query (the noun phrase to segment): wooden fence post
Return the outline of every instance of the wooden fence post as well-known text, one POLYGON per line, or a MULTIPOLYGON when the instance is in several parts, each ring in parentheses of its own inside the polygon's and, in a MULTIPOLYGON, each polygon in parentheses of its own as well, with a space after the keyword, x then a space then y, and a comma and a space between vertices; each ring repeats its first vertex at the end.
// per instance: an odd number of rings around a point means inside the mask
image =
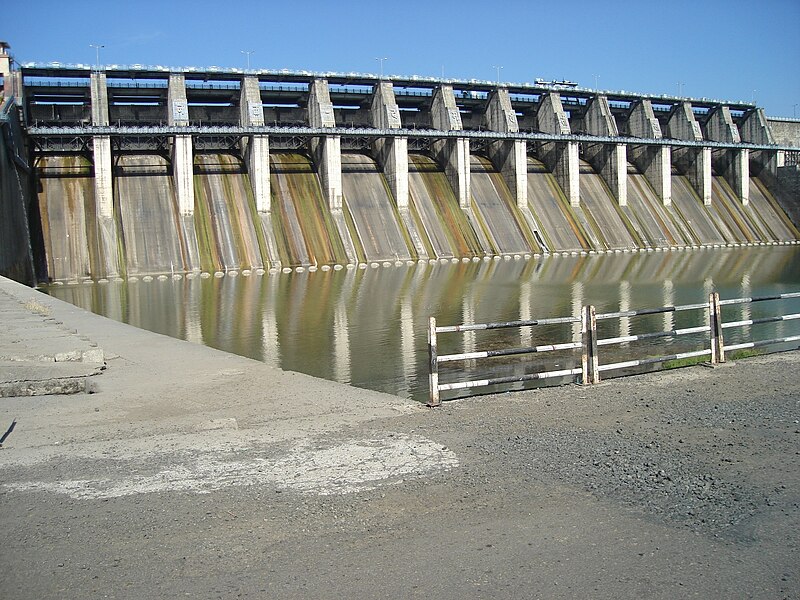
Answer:
POLYGON ((436 321, 435 317, 430 317, 429 322, 428 340, 429 358, 429 407, 438 407, 441 403, 439 394, 438 359, 437 339, 436 326, 436 321))
POLYGON ((583 339, 582 360, 582 384, 585 385, 599 383, 599 378, 597 350, 596 311, 593 305, 582 306, 581 316, 582 318, 582 335, 583 339))
POLYGON ((726 362, 724 348, 724 343, 722 327, 721 310, 719 296, 718 292, 712 292, 709 296, 709 319, 712 357, 711 361, 713 365, 726 362))

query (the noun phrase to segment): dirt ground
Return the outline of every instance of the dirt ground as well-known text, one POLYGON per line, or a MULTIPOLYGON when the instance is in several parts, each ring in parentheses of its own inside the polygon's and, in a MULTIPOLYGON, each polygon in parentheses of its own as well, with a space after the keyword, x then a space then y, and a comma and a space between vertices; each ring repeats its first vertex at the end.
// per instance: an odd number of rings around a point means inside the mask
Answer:
POLYGON ((0 512, 4 534, 0 550, 0 598, 396 598, 800 598, 800 378, 800 351, 755 358, 715 368, 695 367, 616 380, 588 388, 573 386, 461 400, 431 410, 388 396, 272 369, 252 361, 129 328, 48 299, 55 316, 98 343, 106 353, 108 368, 97 377, 96 394, 0 399, 0 436, 15 417, 18 423, 0 448, 0 512))

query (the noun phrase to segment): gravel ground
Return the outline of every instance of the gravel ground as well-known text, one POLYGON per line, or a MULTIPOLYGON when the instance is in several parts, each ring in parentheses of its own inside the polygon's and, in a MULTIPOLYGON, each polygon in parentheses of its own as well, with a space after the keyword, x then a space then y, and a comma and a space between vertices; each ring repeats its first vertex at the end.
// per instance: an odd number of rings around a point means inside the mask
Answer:
POLYGON ((182 437, 152 439, 152 449, 126 444, 83 446, 77 453, 35 455, 27 461, 4 461, 1 503, 5 529, 0 596, 19 598, 91 597, 302 598, 360 597, 525 598, 800 598, 798 450, 800 437, 797 372, 800 352, 753 359, 716 369, 697 367, 612 381, 590 389, 578 386, 484 397, 447 404, 441 409, 378 419, 293 442, 271 443, 256 430, 209 430, 201 443, 185 443, 182 437), (131 476, 141 487, 124 488, 131 476), (228 479, 209 483, 221 471, 228 479))

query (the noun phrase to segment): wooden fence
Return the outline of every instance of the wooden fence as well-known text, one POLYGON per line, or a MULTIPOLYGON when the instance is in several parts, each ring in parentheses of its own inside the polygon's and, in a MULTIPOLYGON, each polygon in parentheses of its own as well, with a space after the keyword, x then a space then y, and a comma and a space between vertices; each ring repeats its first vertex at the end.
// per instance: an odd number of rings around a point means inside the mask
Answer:
POLYGON ((720 300, 717 292, 709 294, 708 302, 656 308, 603 313, 597 313, 592 305, 582 307, 580 316, 502 322, 437 326, 434 316, 429 319, 428 345, 429 351, 429 406, 440 406, 440 392, 494 386, 528 381, 570 377, 586 385, 600 383, 601 373, 666 362, 707 356, 712 364, 725 362, 725 352, 800 341, 799 335, 725 345, 723 331, 759 324, 800 319, 800 313, 776 315, 762 318, 723 322, 721 307, 795 298, 800 298, 800 292, 786 293, 777 295, 720 300), (438 335, 500 329, 505 329, 581 323, 581 341, 562 340, 551 344, 523 347, 466 352, 442 355, 438 354, 438 335), (581 367, 556 370, 445 383, 439 383, 439 364, 480 360, 500 357, 539 354, 561 350, 575 350, 581 349, 581 367), (697 326, 598 339, 597 321, 688 311, 700 312, 706 324, 697 326), (704 332, 708 333, 704 346, 690 351, 603 364, 600 360, 600 349, 607 346, 624 344, 635 341, 674 338, 704 332))

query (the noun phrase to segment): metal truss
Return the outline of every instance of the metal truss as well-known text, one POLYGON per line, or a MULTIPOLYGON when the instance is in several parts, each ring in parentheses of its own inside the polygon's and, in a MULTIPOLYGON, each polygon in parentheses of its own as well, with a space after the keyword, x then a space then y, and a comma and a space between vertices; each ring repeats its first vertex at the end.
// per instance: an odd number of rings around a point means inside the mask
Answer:
POLYGON ((341 148, 344 150, 367 150, 371 149, 373 144, 376 140, 376 138, 356 135, 345 135, 341 137, 341 148))
POLYGON ((193 139, 193 146, 199 150, 234 150, 240 147, 242 139, 248 136, 234 135, 221 135, 195 136, 193 139))
POLYGON ((270 149, 281 150, 302 150, 306 149, 309 143, 309 138, 305 136, 283 135, 271 135, 269 138, 269 143, 270 149))
MULTIPOLYGON (((479 141, 488 142, 502 140, 522 140, 528 142, 576 142, 592 144, 619 144, 649 146, 692 147, 708 147, 714 149, 739 149, 777 151, 800 151, 797 147, 789 146, 741 143, 731 143, 706 140, 700 141, 642 138, 623 136, 561 135, 537 132, 504 133, 500 132, 461 130, 403 129, 283 127, 266 126, 256 127, 226 126, 187 126, 183 127, 171 126, 136 127, 88 126, 84 127, 33 127, 28 129, 28 135, 33 138, 52 137, 63 139, 71 137, 90 137, 100 135, 117 137, 151 135, 160 136, 191 135, 196 138, 207 137, 258 135, 311 138, 315 137, 338 136, 342 138, 362 138, 373 140, 377 138, 400 137, 435 140, 460 138, 469 139, 472 145, 480 145, 479 141)), ((364 144, 363 140, 352 144, 364 144)))

